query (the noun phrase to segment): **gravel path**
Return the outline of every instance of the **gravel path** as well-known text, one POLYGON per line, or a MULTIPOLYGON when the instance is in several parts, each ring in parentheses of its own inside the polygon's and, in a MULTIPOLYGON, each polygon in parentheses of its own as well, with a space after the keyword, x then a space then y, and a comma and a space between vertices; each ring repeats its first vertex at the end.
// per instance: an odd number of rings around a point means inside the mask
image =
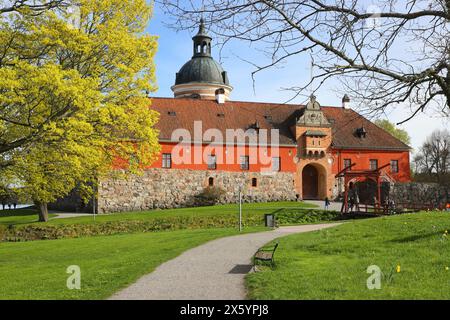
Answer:
POLYGON ((125 289, 113 295, 110 299, 117 300, 238 300, 245 299, 244 277, 250 270, 251 258, 258 248, 276 238, 291 234, 318 230, 335 226, 339 224, 324 224, 320 225, 311 225, 287 227, 282 227, 273 231, 240 235, 217 239, 187 251, 176 258, 162 264, 151 273, 140 278, 137 282, 125 289))
MULTIPOLYGON (((330 204, 329 210, 334 211, 339 211, 340 213, 342 206, 342 202, 337 202, 331 201, 330 204)), ((316 209, 324 210, 324 201, 320 200, 306 200, 303 202, 318 205, 318 208, 316 209)))

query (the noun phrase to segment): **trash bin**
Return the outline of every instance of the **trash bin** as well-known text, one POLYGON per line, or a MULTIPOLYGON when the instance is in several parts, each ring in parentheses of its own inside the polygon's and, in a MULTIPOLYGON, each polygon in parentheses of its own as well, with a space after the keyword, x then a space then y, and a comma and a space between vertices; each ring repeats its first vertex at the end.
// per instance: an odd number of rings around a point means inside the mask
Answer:
POLYGON ((275 226, 275 218, 274 214, 265 214, 265 226, 267 227, 274 228, 275 226))

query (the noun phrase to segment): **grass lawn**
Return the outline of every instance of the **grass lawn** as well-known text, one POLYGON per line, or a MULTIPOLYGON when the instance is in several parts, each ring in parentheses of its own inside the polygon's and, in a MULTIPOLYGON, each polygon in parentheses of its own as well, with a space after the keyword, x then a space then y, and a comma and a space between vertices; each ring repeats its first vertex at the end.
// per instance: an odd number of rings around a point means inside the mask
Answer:
MULTIPOLYGON (((21 243, 0 243, 0 299, 105 299, 120 289, 134 282, 141 276, 150 272, 160 264, 175 257, 184 251, 213 239, 239 233, 234 229, 209 229, 205 230, 190 230, 133 234, 44 241, 37 241, 21 243), (69 265, 78 265, 81 269, 81 290, 69 290, 66 286, 66 281, 69 275, 65 271, 69 265)), ((266 230, 263 228, 249 228, 246 232, 266 230)))
POLYGON ((309 233, 293 235, 280 239, 280 245, 276 253, 275 258, 277 264, 274 270, 265 267, 261 272, 248 275, 246 280, 250 299, 450 299, 450 236, 443 236, 446 230, 450 231, 450 213, 438 213, 434 212, 394 216, 349 222, 336 228, 309 233), (368 290, 366 284, 369 275, 366 270, 371 265, 378 265, 383 273, 380 290, 368 290), (396 266, 400 266, 400 272, 396 272, 396 266))
MULTIPOLYGON (((38 215, 36 210, 30 209, 18 209, 14 210, 0 210, 0 225, 16 225, 33 223, 38 222, 38 215)), ((49 217, 54 217, 54 214, 50 214, 49 217)))
MULTIPOLYGON (((238 215, 238 208, 236 204, 228 204, 226 205, 221 205, 201 207, 160 210, 155 210, 139 212, 132 212, 108 214, 101 214, 96 216, 96 222, 102 222, 132 220, 135 221, 166 217, 203 217, 217 215, 238 215)), ((262 215, 266 213, 272 213, 282 208, 314 208, 318 206, 300 202, 289 202, 254 203, 247 203, 243 204, 243 218, 250 215, 258 214, 262 215)), ((33 210, 10 210, 12 216, 14 212, 18 212, 17 217, 3 217, 0 212, 0 224, 20 224, 37 222, 37 214, 35 211, 30 215, 24 215, 27 213, 33 212, 33 210)), ((68 218, 51 220, 46 224, 88 224, 95 223, 91 214, 84 217, 68 218)))

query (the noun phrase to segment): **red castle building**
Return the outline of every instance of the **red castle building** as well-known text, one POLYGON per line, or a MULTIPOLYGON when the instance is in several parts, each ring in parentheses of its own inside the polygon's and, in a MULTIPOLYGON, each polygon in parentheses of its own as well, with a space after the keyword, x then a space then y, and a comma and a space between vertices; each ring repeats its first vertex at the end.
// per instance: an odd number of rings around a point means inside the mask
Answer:
POLYGON ((381 178, 387 181, 410 182, 409 147, 353 110, 349 106, 350 100, 346 95, 342 100, 342 105, 337 107, 321 106, 314 95, 306 106, 300 105, 234 101, 230 100, 232 89, 226 72, 211 56, 211 37, 206 34, 202 21, 198 33, 193 39, 194 51, 192 59, 185 64, 176 75, 176 80, 173 88, 174 98, 152 98, 151 108, 160 113, 160 120, 157 126, 160 132, 159 138, 162 150, 158 160, 143 175, 124 180, 111 179, 100 182, 98 193, 98 212, 124 211, 187 206, 195 204, 196 198, 209 186, 223 189, 223 203, 236 201, 238 190, 243 190, 245 201, 276 201, 283 200, 335 198, 344 191, 343 178, 335 178, 347 166, 356 171, 372 171, 382 167, 381 178))

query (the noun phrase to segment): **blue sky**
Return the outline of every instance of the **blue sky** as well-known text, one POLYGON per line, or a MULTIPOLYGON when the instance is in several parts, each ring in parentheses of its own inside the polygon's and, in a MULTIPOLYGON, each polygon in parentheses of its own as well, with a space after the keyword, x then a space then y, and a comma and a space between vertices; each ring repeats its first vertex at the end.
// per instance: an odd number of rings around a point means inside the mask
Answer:
MULTIPOLYGON (((236 41, 227 45, 220 55, 218 46, 213 48, 213 57, 220 62, 228 74, 231 84, 234 88, 231 96, 231 100, 270 102, 284 103, 291 98, 293 93, 282 89, 288 87, 298 85, 304 85, 310 78, 311 73, 309 56, 305 55, 298 56, 288 61, 283 68, 273 68, 257 74, 254 89, 251 73, 255 68, 244 60, 251 61, 256 64, 262 64, 267 61, 257 49, 249 47, 246 43, 240 43, 236 41)), ((192 57, 192 37, 194 32, 185 31, 179 32, 169 28, 164 24, 170 20, 155 4, 154 14, 147 29, 148 33, 159 36, 158 44, 159 48, 156 57, 156 74, 159 90, 152 95, 160 97, 173 97, 170 87, 175 83, 175 73, 192 57)), ((448 120, 440 117, 426 114, 421 115, 399 127, 408 131, 412 139, 412 147, 416 149, 422 144, 426 136, 430 134, 435 129, 449 127, 448 120)), ((340 106, 342 94, 338 93, 340 86, 339 81, 330 81, 320 88, 316 95, 318 100, 322 105, 333 106, 340 106)), ((387 115, 390 121, 398 122, 406 118, 409 112, 408 107, 404 106, 390 111, 387 115)), ((298 98, 292 103, 304 103, 310 92, 305 92, 304 96, 298 98)))

